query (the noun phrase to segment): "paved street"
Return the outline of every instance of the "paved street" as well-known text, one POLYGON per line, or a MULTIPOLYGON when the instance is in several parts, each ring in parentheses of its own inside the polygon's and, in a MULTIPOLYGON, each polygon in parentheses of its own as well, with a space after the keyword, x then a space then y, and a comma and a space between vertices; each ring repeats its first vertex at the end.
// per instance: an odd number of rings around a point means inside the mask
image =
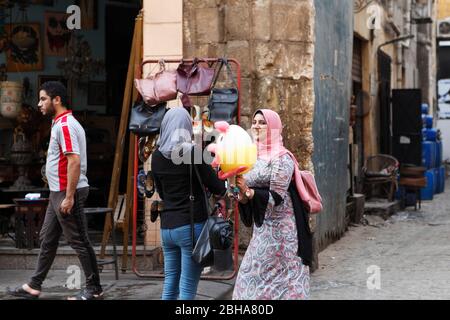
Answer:
MULTIPOLYGON (((111 270, 105 270, 101 275, 102 282, 105 290, 105 299, 110 300, 159 300, 161 296, 163 281, 162 279, 149 279, 139 278, 133 273, 119 274, 119 281, 114 280, 114 272, 111 270)), ((69 275, 64 270, 51 270, 44 284, 41 298, 51 300, 64 300, 67 296, 79 293, 77 289, 70 290, 66 285, 69 275)), ((209 281, 201 280, 197 294, 197 300, 207 300, 226 299, 233 287, 233 281, 220 280, 218 281, 209 281)), ((5 293, 8 287, 13 288, 20 284, 25 282, 32 274, 32 270, 2 270, 0 276, 0 300, 5 299, 14 299, 5 293)), ((84 277, 82 277, 82 285, 84 282, 84 277)))
POLYGON ((416 212, 413 208, 398 213, 385 222, 369 217, 372 225, 351 227, 342 239, 331 245, 319 255, 320 267, 312 276, 312 299, 322 300, 327 299, 385 299, 389 300, 404 299, 450 299, 450 192, 448 186, 446 193, 436 195, 433 201, 422 202, 422 210, 416 212), (368 289, 367 281, 372 288, 376 287, 375 275, 376 267, 369 266, 378 266, 380 271, 380 289, 368 289))
MULTIPOLYGON (((320 268, 311 277, 311 299, 316 300, 342 299, 346 300, 371 299, 397 300, 402 299, 450 299, 450 187, 447 192, 436 196, 434 200, 423 202, 421 210, 416 211, 412 208, 398 213, 386 221, 374 216, 367 216, 369 225, 351 226, 343 238, 331 245, 319 254, 320 268), (379 283, 377 283, 377 270, 379 270, 379 283)), ((106 299, 159 299, 162 291, 162 280, 137 278, 132 272, 120 275, 120 280, 116 282, 112 270, 105 270, 101 275, 107 294, 106 299)), ((76 292, 65 287, 68 276, 63 270, 51 270, 42 297, 46 299, 61 299, 76 292)), ((230 299, 234 280, 229 281, 200 281, 197 299, 230 299)), ((8 299, 5 293, 6 287, 12 287, 26 280, 31 274, 32 270, 2 270, 0 277, 0 299, 8 299)))

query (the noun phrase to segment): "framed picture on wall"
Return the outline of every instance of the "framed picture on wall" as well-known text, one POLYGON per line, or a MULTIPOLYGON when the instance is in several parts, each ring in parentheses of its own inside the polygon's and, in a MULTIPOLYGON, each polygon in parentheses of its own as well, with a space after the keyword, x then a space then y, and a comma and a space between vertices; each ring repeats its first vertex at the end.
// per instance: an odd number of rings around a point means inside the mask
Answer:
POLYGON ((9 43, 9 47, 6 51, 6 58, 7 72, 15 72, 36 71, 43 70, 43 60, 42 43, 40 31, 40 23, 24 23, 22 24, 9 24, 5 25, 5 31, 9 39, 11 39, 9 43))
POLYGON ((98 25, 97 19, 98 11, 98 0, 77 0, 76 3, 80 8, 81 14, 81 29, 84 30, 97 29, 98 25))
POLYGON ((51 12, 49 11, 44 13, 44 31, 44 40, 45 54, 51 56, 66 56, 68 51, 68 47, 71 39, 72 33, 67 27, 67 20, 68 14, 63 12, 51 12))
POLYGON ((88 105, 106 105, 106 82, 102 81, 90 81, 88 84, 88 105))

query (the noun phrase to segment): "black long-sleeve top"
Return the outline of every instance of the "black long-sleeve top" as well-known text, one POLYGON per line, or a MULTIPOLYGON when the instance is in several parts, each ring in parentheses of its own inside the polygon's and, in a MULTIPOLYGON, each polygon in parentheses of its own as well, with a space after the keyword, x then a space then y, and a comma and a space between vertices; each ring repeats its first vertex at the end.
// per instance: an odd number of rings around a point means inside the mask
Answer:
MULTIPOLYGON (((298 245, 298 256, 301 257, 304 264, 310 266, 312 265, 313 256, 312 241, 312 234, 309 225, 309 214, 306 210, 298 193, 295 183, 291 180, 288 190, 292 200, 297 229, 298 245)), ((245 204, 239 203, 239 210, 241 219, 246 227, 251 227, 253 222, 257 228, 261 227, 264 221, 266 211, 269 199, 269 194, 271 194, 276 206, 280 204, 283 200, 279 194, 266 188, 253 188, 255 192, 254 197, 245 204)))
MULTIPOLYGON (((151 166, 156 189, 160 197, 163 201, 163 209, 161 213, 161 229, 171 229, 190 224, 190 202, 189 198, 190 192, 190 165, 186 164, 175 165, 171 160, 165 158, 158 149, 153 152, 151 166)), ((196 164, 198 170, 205 187, 212 193, 216 195, 224 195, 226 191, 225 182, 219 179, 216 173, 209 164, 202 162, 202 164, 196 164)), ((201 185, 197 178, 194 169, 192 173, 193 181, 194 209, 194 222, 197 223, 205 221, 208 214, 201 185)))

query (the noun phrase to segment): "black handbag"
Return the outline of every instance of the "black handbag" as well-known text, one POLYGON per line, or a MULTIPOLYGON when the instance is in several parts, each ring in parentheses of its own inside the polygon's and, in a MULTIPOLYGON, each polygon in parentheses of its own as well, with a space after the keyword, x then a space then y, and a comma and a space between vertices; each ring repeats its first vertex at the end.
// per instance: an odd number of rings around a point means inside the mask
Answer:
POLYGON ((192 255, 192 259, 203 267, 214 265, 215 269, 219 271, 223 270, 227 270, 231 267, 233 262, 232 257, 232 252, 231 247, 233 239, 233 231, 231 223, 227 220, 221 217, 215 216, 209 216, 203 228, 194 248, 192 255))
POLYGON ((208 214, 208 218, 203 228, 197 241, 195 243, 194 230, 193 204, 194 200, 192 188, 192 168, 193 166, 198 179, 203 190, 206 207, 209 212, 210 208, 200 175, 197 168, 194 164, 190 164, 190 174, 191 180, 190 184, 191 214, 191 230, 193 245, 192 259, 203 267, 212 266, 219 271, 224 271, 229 269, 233 265, 232 252, 231 248, 233 241, 233 227, 231 222, 227 219, 212 215, 215 213, 208 214))
POLYGON ((161 124, 165 114, 168 109, 166 108, 167 104, 166 102, 161 103, 155 106, 150 107, 143 101, 136 102, 131 111, 130 119, 129 124, 129 130, 139 136, 147 136, 153 134, 158 134, 160 130, 161 124))
POLYGON ((236 117, 239 97, 239 93, 234 75, 228 62, 226 58, 221 58, 221 64, 219 68, 213 83, 213 90, 212 88, 208 104, 209 112, 209 120, 214 122, 219 121, 225 121, 231 123, 234 117, 236 117), (232 80, 234 87, 226 88, 215 88, 215 85, 218 79, 221 70, 225 65, 229 76, 232 80))

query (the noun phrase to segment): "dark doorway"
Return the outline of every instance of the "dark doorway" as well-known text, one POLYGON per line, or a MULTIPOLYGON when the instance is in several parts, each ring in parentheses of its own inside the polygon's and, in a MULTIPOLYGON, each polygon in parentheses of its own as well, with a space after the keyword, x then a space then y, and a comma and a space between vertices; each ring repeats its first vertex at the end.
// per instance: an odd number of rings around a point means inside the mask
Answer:
POLYGON ((363 73, 363 58, 362 51, 364 42, 357 37, 354 37, 352 67, 352 108, 350 111, 350 126, 352 127, 353 139, 353 143, 350 147, 350 156, 353 166, 352 175, 353 173, 352 192, 361 193, 363 188, 362 169, 364 162, 363 118, 363 97, 364 93, 362 89, 363 73), (352 109, 356 107, 356 111, 352 109))
POLYGON ((392 123, 393 131, 393 151, 392 155, 397 158, 401 164, 413 164, 420 167, 422 160, 422 129, 421 106, 422 97, 421 96, 421 89, 398 89, 392 91, 392 109, 393 119, 392 123))
POLYGON ((363 179, 362 170, 364 163, 364 138, 363 134, 364 100, 364 92, 362 89, 362 84, 358 82, 353 82, 353 96, 354 102, 356 106, 356 116, 355 123, 353 127, 354 143, 357 147, 356 151, 353 155, 356 159, 353 160, 356 162, 355 179, 354 183, 355 185, 355 193, 362 193, 363 189, 363 179))
MULTIPOLYGON (((128 3, 110 3, 106 5, 105 15, 106 23, 105 37, 106 53, 106 67, 108 90, 107 114, 116 116, 120 119, 122 110, 123 98, 127 75, 136 18, 139 13, 140 5, 135 0, 128 3)), ((129 138, 128 131, 125 141, 122 165, 119 187, 119 193, 123 193, 126 189, 126 184, 128 161, 129 138)))
POLYGON ((392 133, 391 120, 391 58, 387 55, 380 51, 378 53, 378 64, 379 74, 380 88, 379 92, 380 112, 379 126, 380 142, 380 153, 385 154, 391 154, 392 151, 391 140, 392 133))
POLYGON ((439 46, 438 49, 438 71, 437 80, 450 78, 450 46, 439 46))
POLYGON ((135 19, 138 14, 140 9, 139 4, 126 3, 106 4, 106 11, 105 15, 106 23, 105 37, 106 53, 105 62, 106 60, 106 75, 108 87, 107 114, 114 115, 120 116, 122 107, 123 97, 131 49, 132 40, 134 31, 135 19))

